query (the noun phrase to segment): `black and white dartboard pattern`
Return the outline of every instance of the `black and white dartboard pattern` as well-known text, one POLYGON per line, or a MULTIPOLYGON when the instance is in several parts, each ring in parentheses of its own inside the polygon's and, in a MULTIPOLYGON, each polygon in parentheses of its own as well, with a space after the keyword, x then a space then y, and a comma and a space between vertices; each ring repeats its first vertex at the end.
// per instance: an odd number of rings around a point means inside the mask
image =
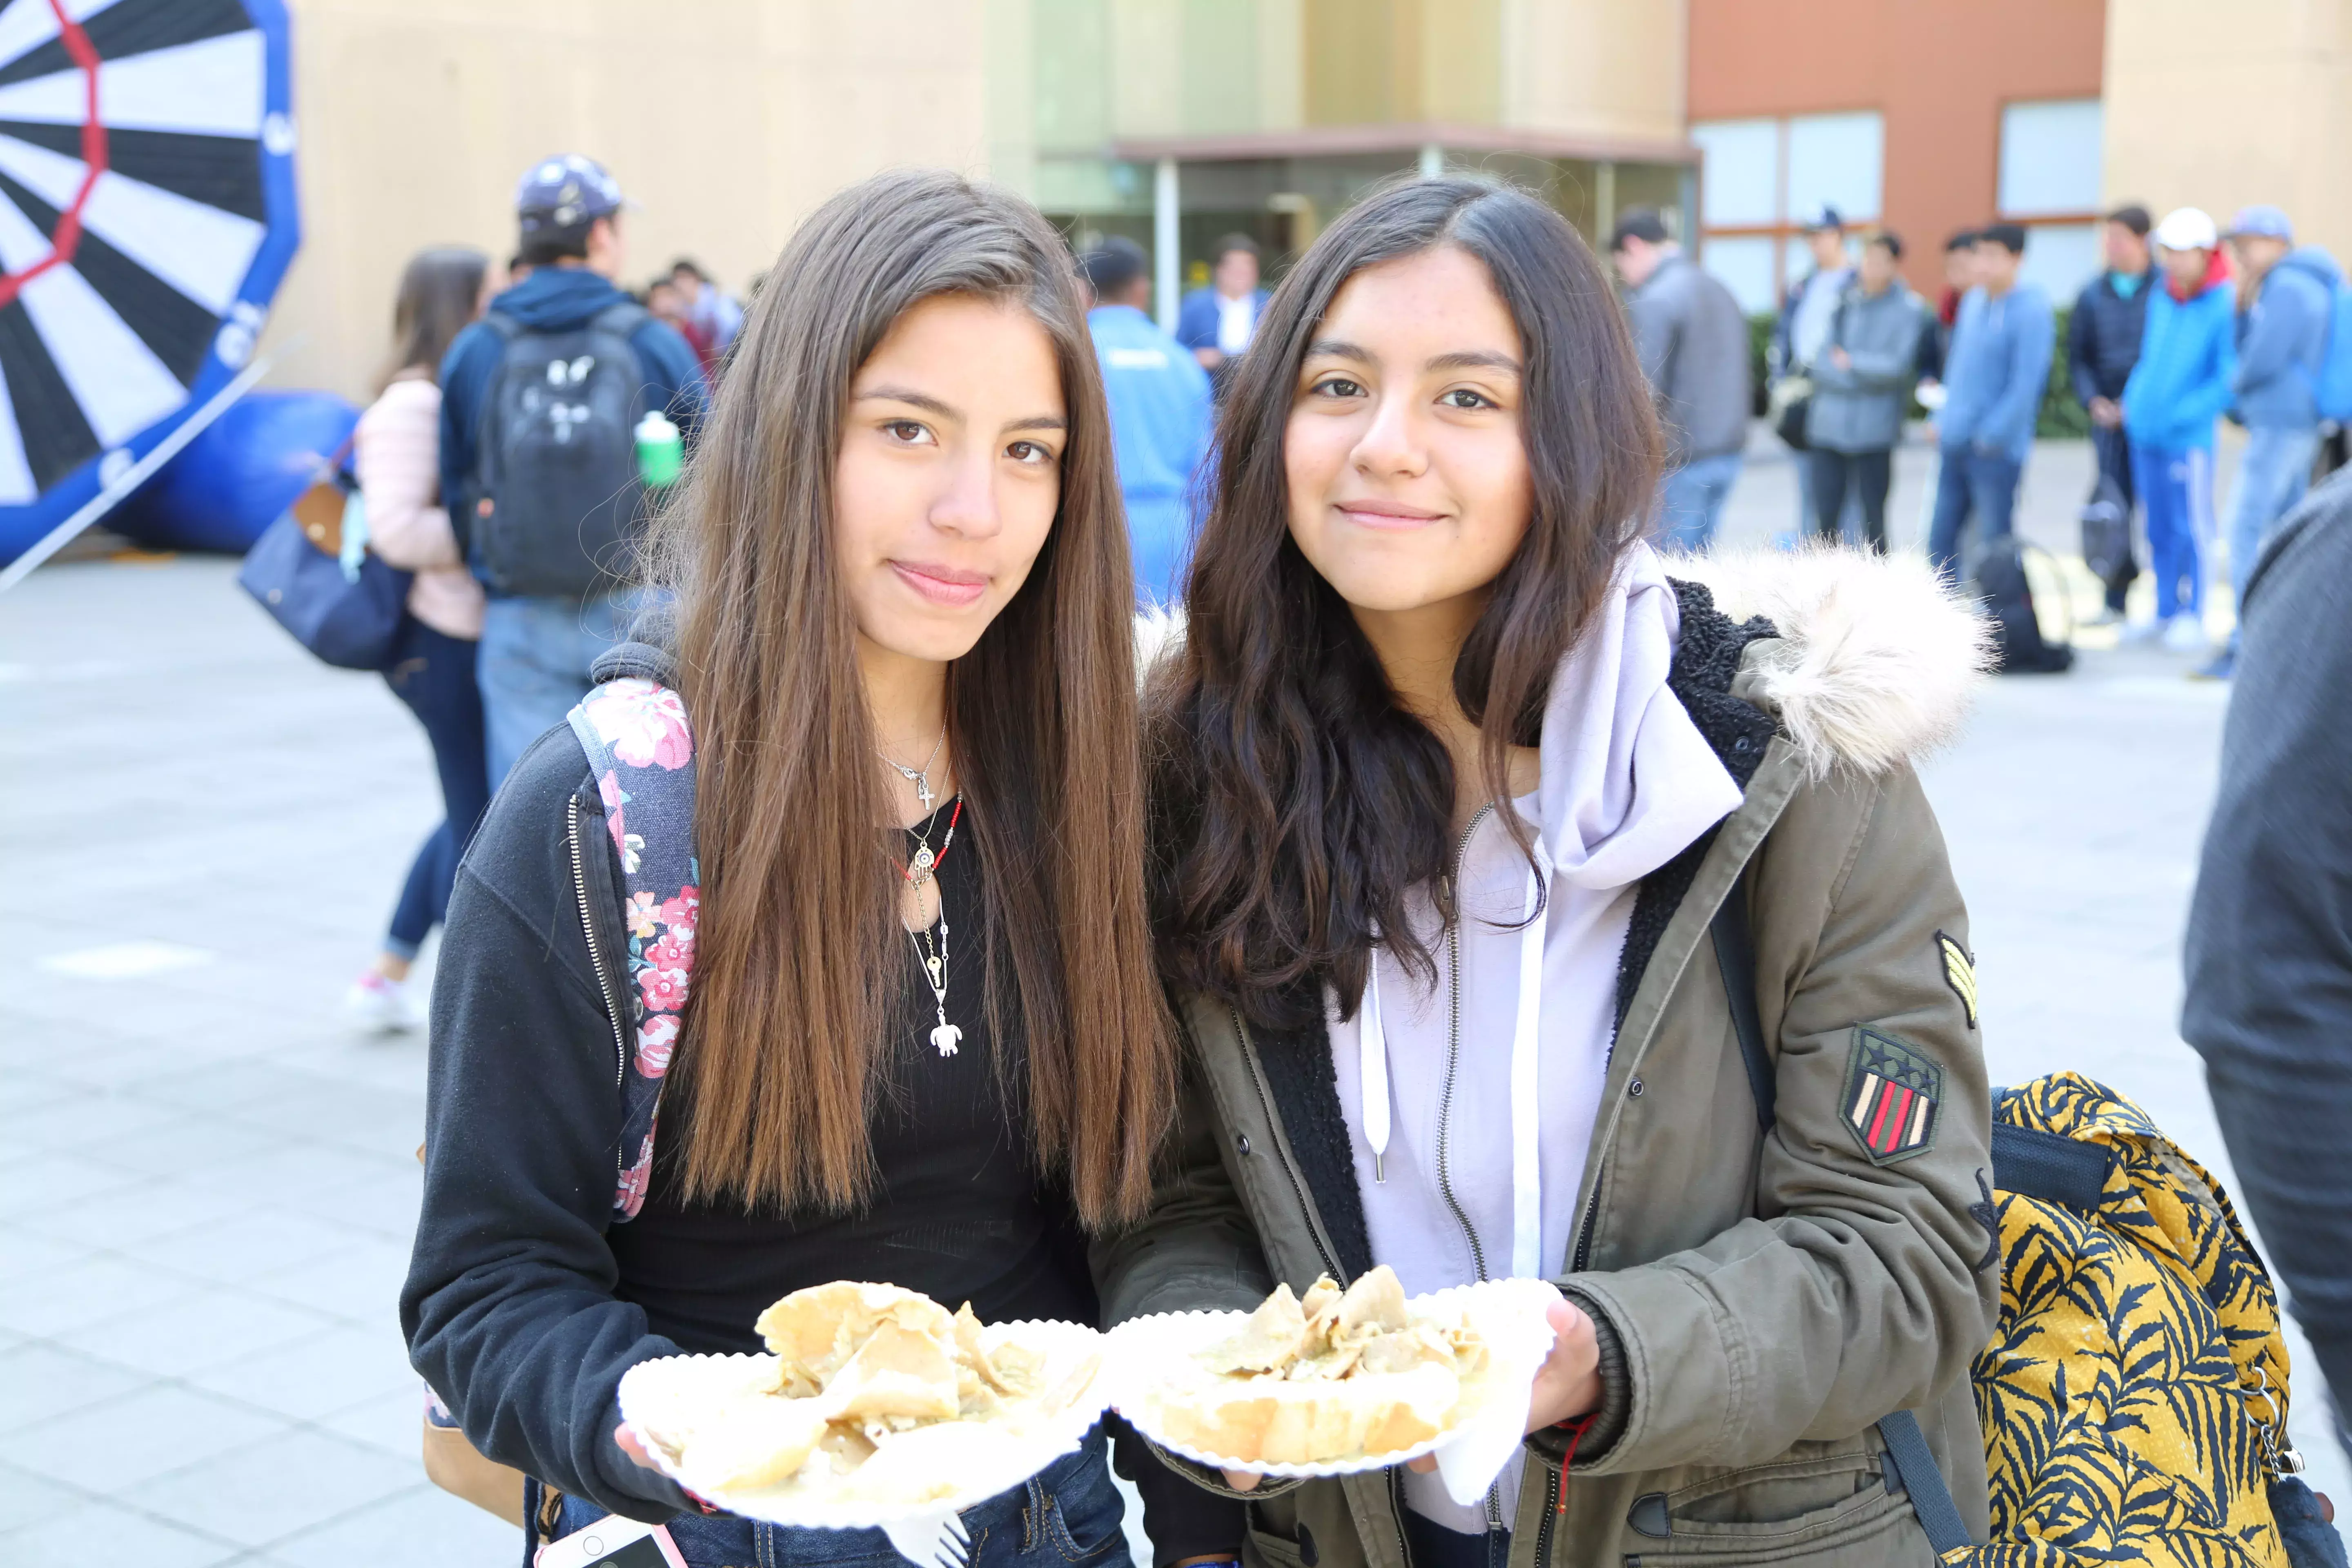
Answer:
POLYGON ((0 0, 0 510, 96 489, 199 396, 242 367, 296 241, 283 0, 0 0))

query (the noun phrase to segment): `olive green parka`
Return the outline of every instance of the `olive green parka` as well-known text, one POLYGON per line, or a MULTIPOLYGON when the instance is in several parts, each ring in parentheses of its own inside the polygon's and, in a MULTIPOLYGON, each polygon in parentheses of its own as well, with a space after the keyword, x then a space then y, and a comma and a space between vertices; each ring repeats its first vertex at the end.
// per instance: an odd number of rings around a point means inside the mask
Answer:
MULTIPOLYGON (((1962 902, 1911 757, 1952 733, 1983 664, 1982 626, 1917 563, 1825 552, 1674 565, 1683 624, 1670 685, 1745 793, 1738 810, 1640 887, 1624 958, 1618 1028, 1580 1189, 1579 1238, 1553 1278, 1599 1329, 1603 1403, 1581 1433, 1535 1433, 1512 1527, 1511 1568, 1655 1568, 1759 1563, 1853 1568, 1933 1563, 1925 1534, 1885 1464, 1874 1423, 1895 1410, 1914 1411, 1974 1539, 1987 1531, 1984 1452, 1967 1374, 1993 1324, 1998 1284, 1990 1236, 1990 1109, 1962 902), (1762 1131, 1709 929, 1727 898, 1748 901, 1761 1025, 1775 1058, 1776 1120, 1762 1131), (1925 1141, 1906 1148, 1874 1126, 1892 1092, 1873 1093, 1871 1072, 1902 1077, 1925 1141)), ((1181 998, 1189 1056, 1178 1145, 1147 1221, 1095 1246, 1107 1325, 1158 1311, 1253 1307, 1277 1279, 1300 1291, 1324 1271, 1348 1279, 1372 1264, 1326 1037, 1256 1032, 1225 1001, 1181 998)), ((1244 1557, 1253 1568, 1410 1568, 1393 1474, 1377 1471, 1255 1491, 1244 1557)))

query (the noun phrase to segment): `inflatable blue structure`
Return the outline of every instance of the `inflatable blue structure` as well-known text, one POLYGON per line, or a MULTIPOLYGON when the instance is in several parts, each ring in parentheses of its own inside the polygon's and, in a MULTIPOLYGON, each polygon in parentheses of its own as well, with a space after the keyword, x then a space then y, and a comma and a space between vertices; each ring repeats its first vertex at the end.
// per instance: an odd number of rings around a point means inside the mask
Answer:
POLYGON ((286 0, 20 1, 0 6, 0 78, 7 93, 6 209, 22 239, 0 265, 0 567, 36 561, 120 500, 167 442, 229 392, 251 362, 273 297, 299 243, 286 0))
POLYGON ((325 392, 255 390, 237 400, 133 494, 107 515, 104 526, 150 548, 245 552, 268 525, 320 477, 322 465, 333 460, 352 433, 361 412, 346 399, 325 392))

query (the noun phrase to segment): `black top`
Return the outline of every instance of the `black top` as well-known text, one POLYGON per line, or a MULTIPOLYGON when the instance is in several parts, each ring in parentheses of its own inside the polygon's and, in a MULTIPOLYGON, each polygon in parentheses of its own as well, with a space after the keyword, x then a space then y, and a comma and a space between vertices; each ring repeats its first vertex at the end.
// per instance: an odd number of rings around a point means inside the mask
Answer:
MULTIPOLYGON (((1097 1307, 1066 1193, 1035 1174, 1026 1156, 1025 1044, 1007 997, 1008 1038, 992 1041, 984 1012, 979 860, 969 812, 937 873, 949 929, 947 1018, 962 1031, 955 1055, 942 1056, 930 1038, 940 1015, 912 935, 899 948, 901 984, 869 1121, 877 1173, 871 1201, 851 1214, 746 1214, 739 1203, 683 1204, 675 1163, 659 1155, 639 1217, 609 1232, 621 1278, 615 1294, 645 1308, 650 1330, 695 1352, 760 1350, 751 1324, 769 1304, 795 1289, 843 1279, 887 1282, 923 1292, 950 1310, 967 1300, 984 1322, 1049 1318, 1094 1323, 1097 1307)), ((929 843, 940 846, 955 809, 951 801, 929 819, 929 843)), ((667 1121, 658 1148, 675 1152, 683 1142, 667 1121)), ((905 854, 914 853, 918 833, 908 831, 905 854)))
MULTIPOLYGON (((979 1010, 977 922, 953 912, 973 900, 964 836, 949 857, 950 1019, 965 1030, 958 1057, 943 1062, 928 1041, 935 1018, 908 949, 908 1008, 892 1081, 906 1097, 903 1112, 882 1101, 874 1124, 888 1194, 860 1221, 835 1222, 767 1246, 745 1219, 679 1214, 658 1176, 648 1206, 629 1225, 611 1224, 621 1137, 617 1043, 582 921, 595 923, 599 951, 624 952, 618 857, 580 744, 560 725, 531 746, 505 783, 460 863, 433 990, 423 1203, 400 1310, 412 1361, 483 1455, 630 1518, 658 1521, 694 1506, 674 1482, 631 1461, 615 1444, 618 1383, 631 1364, 685 1348, 745 1344, 755 1313, 793 1285, 854 1276, 901 1280, 995 1320, 1019 1312, 1094 1319, 1095 1303, 1066 1200, 1019 1185, 1019 1117, 991 1102, 995 1068, 979 1010), (702 1288, 650 1300, 647 1251, 689 1259, 702 1288), (873 1258, 905 1258, 900 1267, 850 1269, 832 1247, 854 1228, 873 1258), (967 1247, 950 1230, 992 1209, 1007 1226, 1003 1237, 967 1247), (908 1219, 897 1229, 877 1223, 894 1211, 908 1219)), ((1244 1532, 1241 1505, 1199 1489, 1145 1453, 1111 1421, 1120 1469, 1138 1481, 1159 1563, 1236 1549, 1244 1532)), ((599 661, 598 675, 674 679, 660 649, 630 643, 599 661)))

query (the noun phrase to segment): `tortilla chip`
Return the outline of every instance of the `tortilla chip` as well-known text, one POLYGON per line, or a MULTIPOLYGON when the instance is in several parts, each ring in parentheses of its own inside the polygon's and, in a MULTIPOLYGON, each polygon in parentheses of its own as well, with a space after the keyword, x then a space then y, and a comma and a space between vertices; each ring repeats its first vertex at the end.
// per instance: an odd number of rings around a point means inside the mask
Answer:
POLYGON ((1367 1329, 1391 1333, 1406 1330, 1409 1322, 1402 1283, 1390 1267, 1382 1264, 1366 1272, 1349 1287, 1339 1301, 1337 1338, 1349 1338, 1367 1329))
POLYGON ((1299 1381, 1265 1377, 1203 1387, 1162 1390, 1159 1399, 1159 1425, 1165 1436, 1193 1450, 1238 1463, 1300 1464, 1392 1453, 1433 1437, 1445 1427, 1462 1391, 1453 1373, 1443 1366, 1424 1365, 1402 1373, 1358 1374, 1344 1379, 1299 1381))
POLYGON ((822 1402, 834 1418, 863 1426, 890 1419, 954 1421, 960 1406, 956 1369, 944 1338, 914 1331, 888 1321, 877 1326, 828 1383, 822 1402))
POLYGON ((891 1285, 845 1281, 798 1290, 772 1304, 759 1317, 754 1329, 785 1364, 785 1384, 793 1383, 792 1369, 797 1364, 819 1387, 824 1386, 881 1323, 887 1321, 919 1333, 934 1334, 945 1342, 951 1336, 951 1321, 946 1311, 922 1294, 891 1285))
POLYGON ((751 1489, 780 1485, 795 1476, 827 1433, 827 1415, 820 1401, 754 1394, 730 1402, 699 1424, 679 1458, 681 1466, 698 1487, 713 1490, 751 1489))
POLYGON ((1003 1435, 984 1423, 946 1421, 889 1435, 879 1442, 874 1454, 846 1479, 838 1494, 845 1500, 902 1505, 917 1504, 948 1497, 965 1487, 975 1474, 984 1474, 1002 1464, 1003 1435))
POLYGON ((1286 1283, 1281 1283, 1252 1314, 1240 1332, 1200 1353, 1199 1362, 1210 1371, 1222 1374, 1269 1372, 1283 1368, 1298 1356, 1307 1335, 1307 1321, 1300 1303, 1292 1294, 1286 1283))

